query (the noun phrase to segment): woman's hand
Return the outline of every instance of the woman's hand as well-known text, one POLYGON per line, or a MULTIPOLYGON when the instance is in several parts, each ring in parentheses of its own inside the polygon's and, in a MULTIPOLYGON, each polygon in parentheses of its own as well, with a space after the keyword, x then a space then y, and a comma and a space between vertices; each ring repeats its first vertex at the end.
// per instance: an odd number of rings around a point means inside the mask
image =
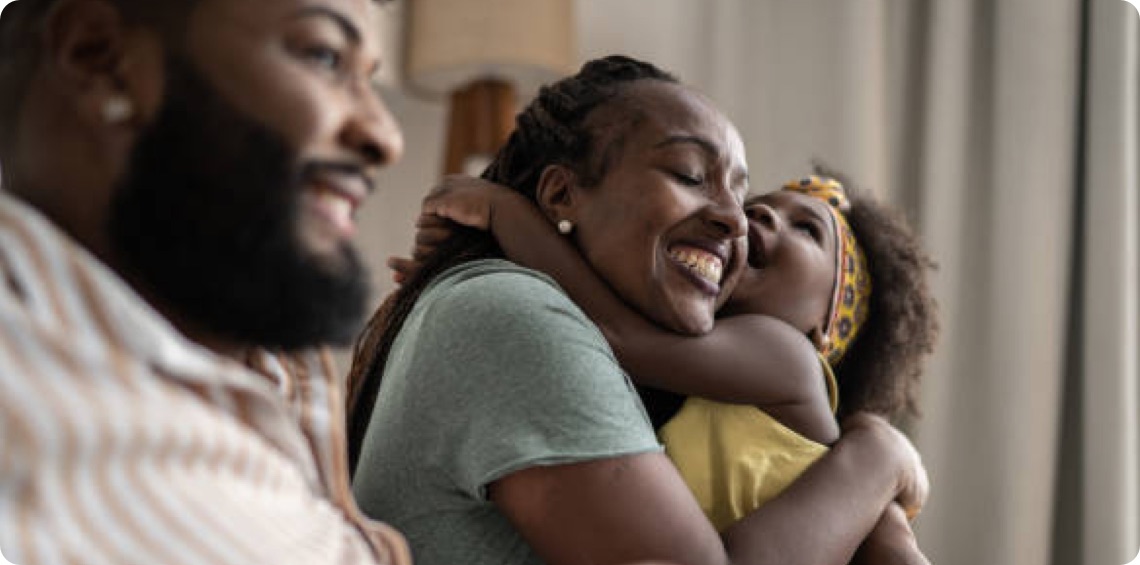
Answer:
POLYGON ((866 538, 852 561, 852 565, 930 565, 929 561, 919 548, 915 536, 904 511, 899 504, 895 503, 889 506, 870 535, 866 538))
POLYGON ((905 512, 907 518, 912 520, 919 514, 929 495, 930 485, 928 476, 919 454, 909 439, 881 417, 867 413, 857 413, 846 418, 842 424, 844 435, 864 435, 885 450, 885 456, 896 462, 898 469, 896 500, 905 512))
POLYGON ((388 267, 394 271, 393 280, 400 285, 415 273, 440 244, 450 236, 454 224, 490 231, 496 205, 505 198, 522 198, 519 194, 505 187, 479 178, 462 175, 452 175, 444 178, 424 199, 421 205, 421 213, 416 222, 416 232, 411 257, 391 257, 387 262, 388 267))

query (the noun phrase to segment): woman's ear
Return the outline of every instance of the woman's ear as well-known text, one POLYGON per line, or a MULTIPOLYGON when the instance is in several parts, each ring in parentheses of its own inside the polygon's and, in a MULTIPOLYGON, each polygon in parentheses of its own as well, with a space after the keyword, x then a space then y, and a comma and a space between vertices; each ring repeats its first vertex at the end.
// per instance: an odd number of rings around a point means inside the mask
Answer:
POLYGON ((536 186, 536 202, 543 214, 554 224, 564 221, 576 222, 576 209, 579 201, 578 194, 579 188, 576 174, 564 165, 555 164, 547 166, 543 171, 536 186))

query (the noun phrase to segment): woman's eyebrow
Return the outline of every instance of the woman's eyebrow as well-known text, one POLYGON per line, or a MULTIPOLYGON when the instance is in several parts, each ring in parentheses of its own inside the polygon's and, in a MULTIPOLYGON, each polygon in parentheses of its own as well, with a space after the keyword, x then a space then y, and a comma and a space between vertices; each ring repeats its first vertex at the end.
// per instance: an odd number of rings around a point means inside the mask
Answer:
POLYGON ((662 141, 654 145, 655 150, 675 145, 689 144, 695 145, 710 156, 715 158, 719 156, 721 152, 717 144, 703 137, 696 135, 671 135, 662 141))
POLYGON ((345 15, 331 8, 323 6, 309 6, 299 10, 293 14, 292 19, 313 18, 319 18, 331 20, 338 26, 351 44, 358 45, 362 42, 362 35, 360 29, 345 15))
MULTIPOLYGON (((704 137, 698 135, 680 134, 671 135, 654 145, 654 149, 658 149, 665 148, 670 146, 687 144, 696 146, 700 149, 712 160, 717 160, 721 158, 722 152, 720 146, 714 142, 704 137)), ((747 169, 743 167, 738 167, 733 177, 734 183, 741 184, 747 184, 749 180, 749 173, 747 169)))

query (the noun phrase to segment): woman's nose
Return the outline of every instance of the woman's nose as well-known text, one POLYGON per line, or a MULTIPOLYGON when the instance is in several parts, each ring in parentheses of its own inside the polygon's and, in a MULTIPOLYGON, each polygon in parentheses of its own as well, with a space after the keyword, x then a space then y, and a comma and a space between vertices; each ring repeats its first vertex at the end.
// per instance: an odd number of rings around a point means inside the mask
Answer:
POLYGON ((747 235, 748 223, 743 210, 734 198, 731 202, 716 202, 709 206, 709 220, 725 237, 733 239, 747 235))

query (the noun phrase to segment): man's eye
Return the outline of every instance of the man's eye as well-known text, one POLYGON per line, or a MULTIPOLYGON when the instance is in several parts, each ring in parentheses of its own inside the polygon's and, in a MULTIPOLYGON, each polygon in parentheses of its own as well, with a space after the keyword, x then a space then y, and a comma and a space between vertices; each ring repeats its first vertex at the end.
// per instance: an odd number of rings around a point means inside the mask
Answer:
POLYGON ((302 57, 309 63, 317 67, 329 70, 336 70, 340 68, 343 58, 342 54, 335 49, 323 46, 315 46, 301 50, 302 57))

